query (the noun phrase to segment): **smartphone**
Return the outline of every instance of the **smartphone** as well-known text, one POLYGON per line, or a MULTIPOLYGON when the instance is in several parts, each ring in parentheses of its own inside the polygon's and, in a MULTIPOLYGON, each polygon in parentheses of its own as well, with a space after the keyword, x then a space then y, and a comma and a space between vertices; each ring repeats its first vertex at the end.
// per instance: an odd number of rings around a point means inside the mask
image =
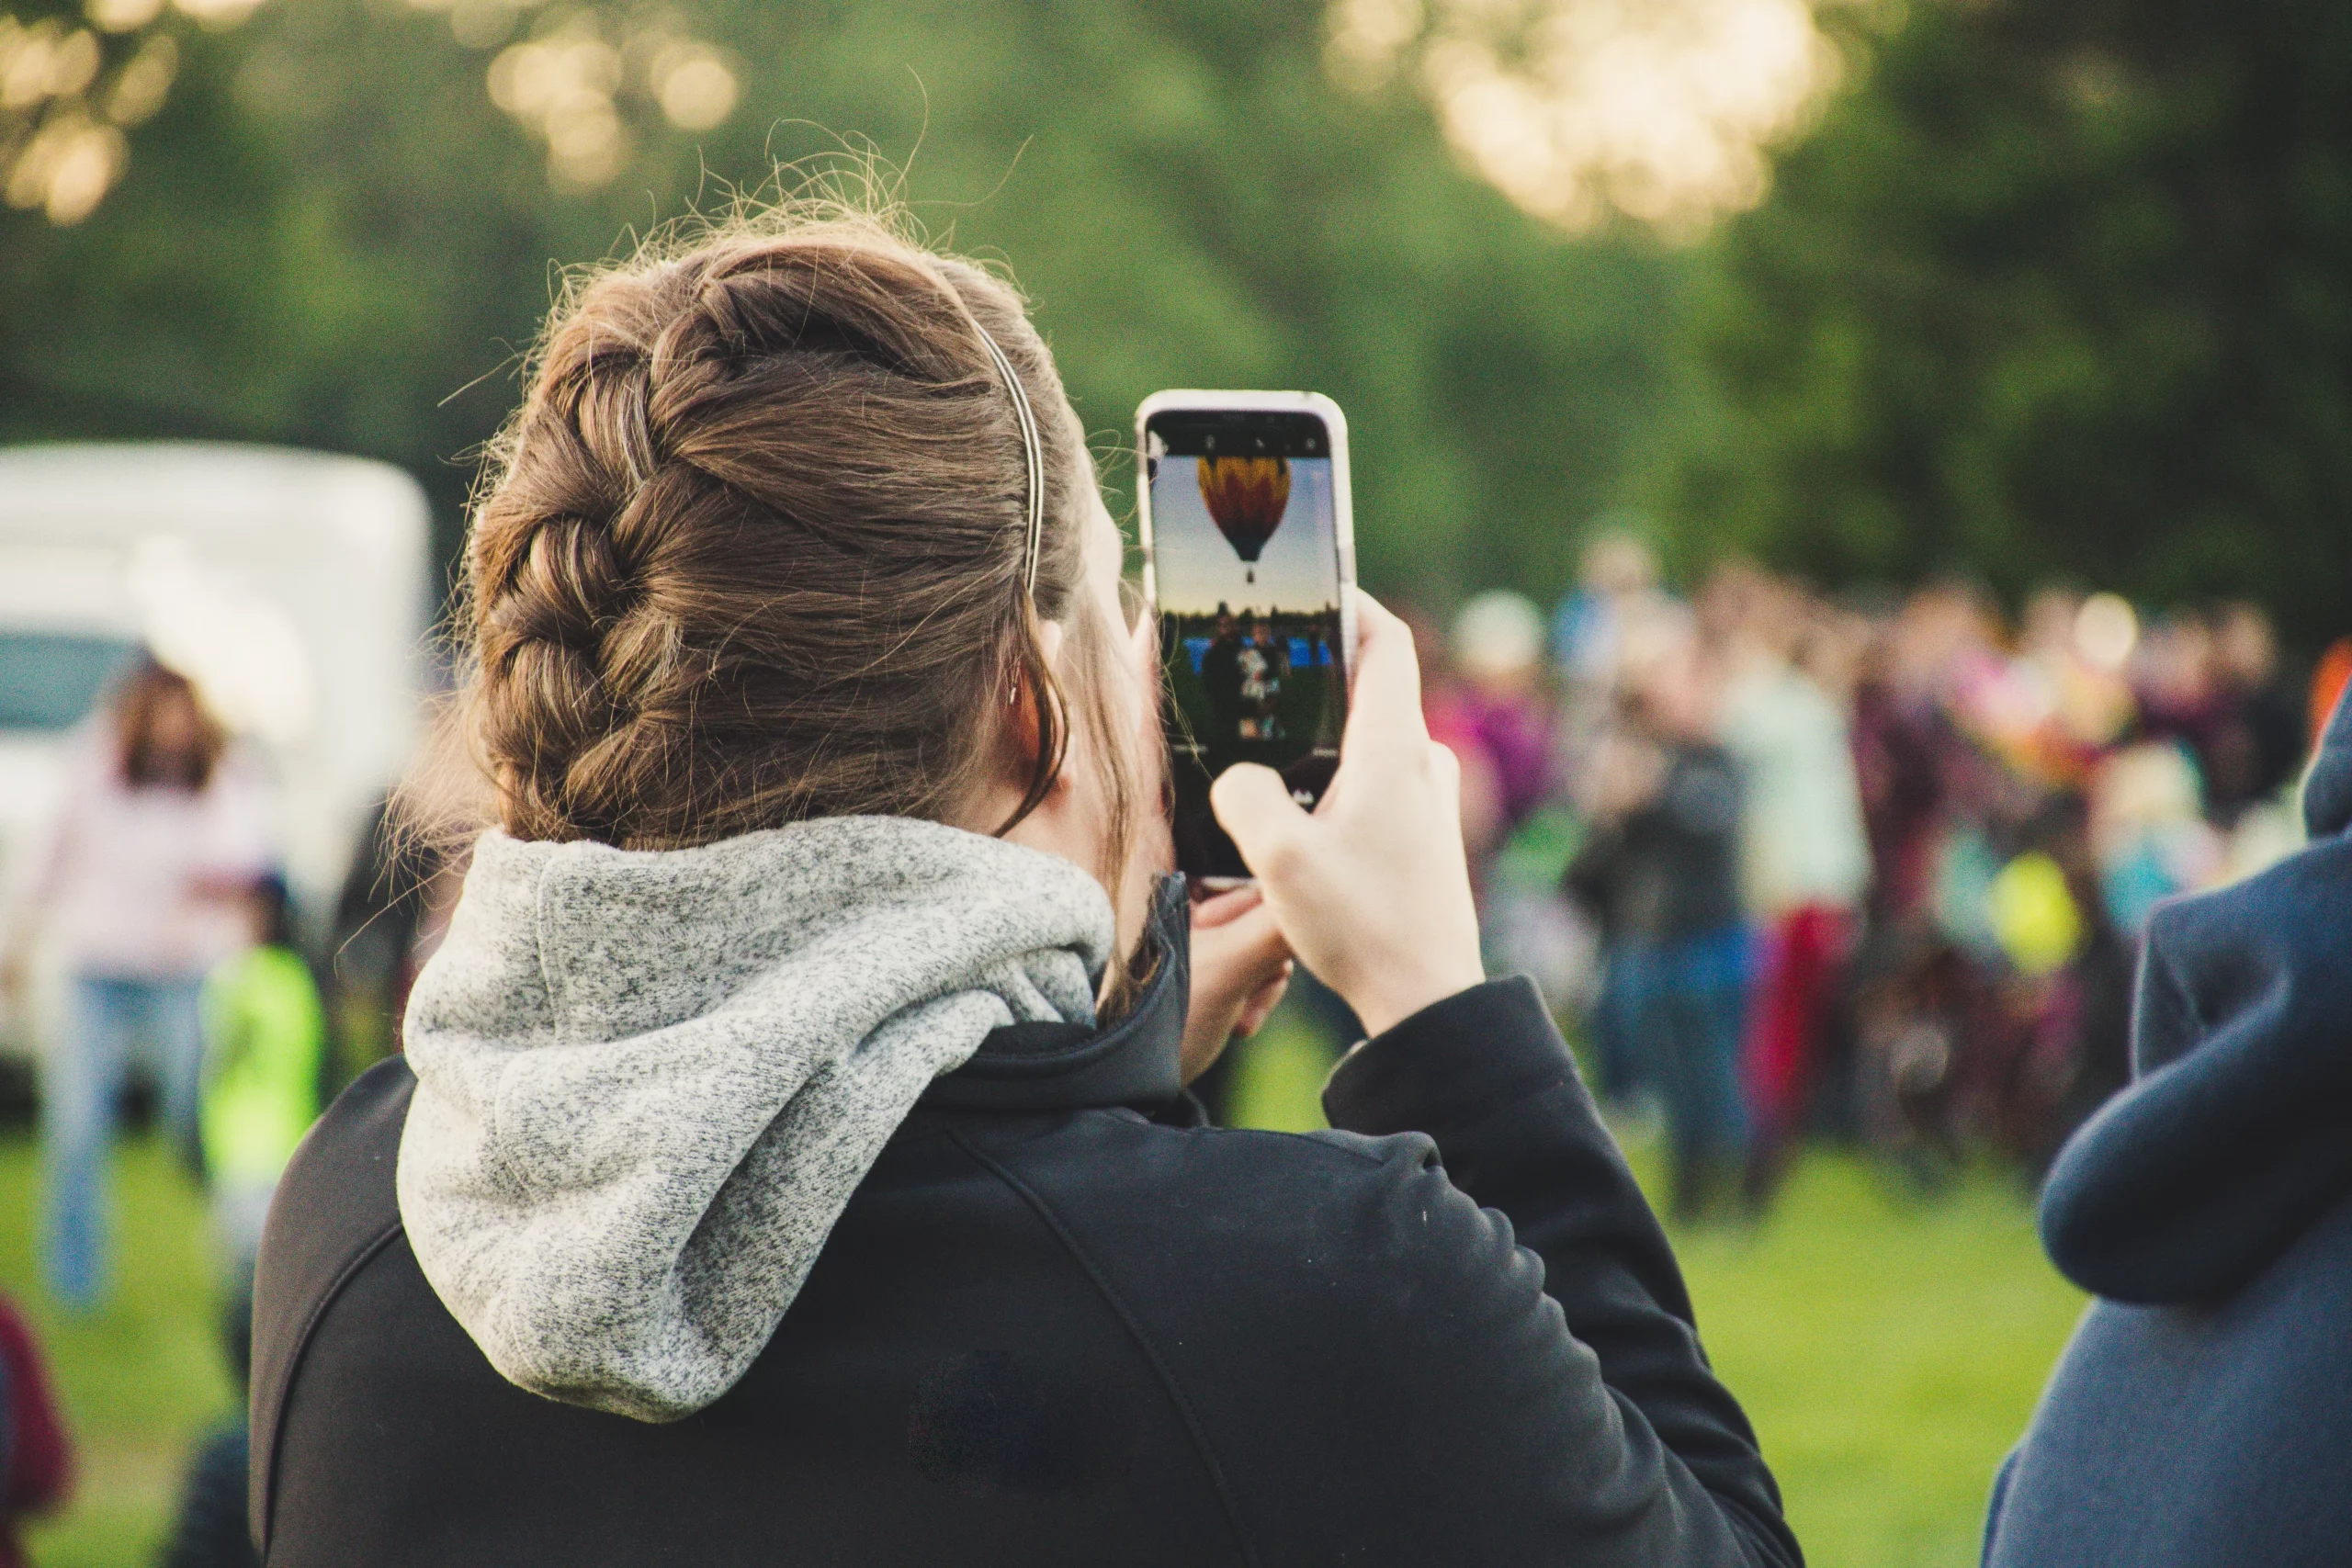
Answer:
POLYGON ((1140 530, 1146 592, 1158 620, 1176 863, 1198 889, 1212 890, 1248 880, 1248 869, 1209 807, 1209 787, 1235 761, 1260 762, 1279 772, 1298 804, 1313 810, 1334 775, 1348 704, 1354 643, 1354 556, 1346 423, 1336 402, 1313 393, 1170 390, 1148 397, 1137 412, 1140 530))

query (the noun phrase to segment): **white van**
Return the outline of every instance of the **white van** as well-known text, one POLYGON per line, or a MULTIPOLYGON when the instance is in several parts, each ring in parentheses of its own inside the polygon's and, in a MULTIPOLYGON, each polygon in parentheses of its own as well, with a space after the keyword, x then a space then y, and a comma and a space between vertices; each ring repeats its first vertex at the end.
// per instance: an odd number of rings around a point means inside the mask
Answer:
MULTIPOLYGON (((279 792, 286 870, 300 909, 312 922, 327 918, 373 804, 406 765, 419 735, 432 601, 428 502, 412 477, 379 461, 268 447, 191 443, 34 446, 0 449, 0 907, 17 908, 60 803, 62 758, 70 738, 142 645, 193 680, 213 710, 267 760, 279 792)), ((0 1019, 0 1051, 28 1055, 33 1021, 0 1019)))

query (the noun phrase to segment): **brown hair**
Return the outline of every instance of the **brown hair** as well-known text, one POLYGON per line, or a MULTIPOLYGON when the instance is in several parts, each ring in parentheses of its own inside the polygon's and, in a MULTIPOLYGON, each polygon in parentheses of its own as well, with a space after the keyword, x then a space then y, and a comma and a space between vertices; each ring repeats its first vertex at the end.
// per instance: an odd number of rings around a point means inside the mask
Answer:
POLYGON ((144 656, 125 676, 113 704, 118 766, 122 782, 130 788, 166 788, 194 793, 206 789, 226 744, 224 732, 201 702, 192 683, 186 677, 144 656), (168 703, 184 704, 194 719, 194 732, 187 745, 166 749, 154 734, 159 709, 168 703))
POLYGON ((1040 620, 1068 622, 1075 708, 1107 771, 1115 819, 1110 852, 1124 862, 1135 784, 1099 671, 1114 631, 1079 592, 1093 468, 1051 358, 1013 289, 972 264, 922 249, 882 220, 846 209, 802 209, 719 227, 577 282, 554 313, 471 525, 458 638, 469 671, 459 711, 508 832, 531 840, 592 839, 635 850, 686 847, 819 816, 880 813, 941 818, 968 808, 1010 733, 1035 757, 1025 798, 1000 832, 1036 807, 1062 765, 1073 708, 1044 662, 1040 620), (1038 414, 1046 495, 1034 601, 1028 593, 1023 437, 981 328, 1001 346, 1038 414))

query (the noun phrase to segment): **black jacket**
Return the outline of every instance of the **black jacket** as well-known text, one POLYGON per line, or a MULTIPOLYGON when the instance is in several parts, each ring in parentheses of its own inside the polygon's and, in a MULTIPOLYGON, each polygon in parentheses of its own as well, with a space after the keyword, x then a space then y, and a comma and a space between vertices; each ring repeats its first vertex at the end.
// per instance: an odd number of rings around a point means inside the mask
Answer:
POLYGON ((354 1083, 303 1146, 280 1187, 260 1262, 253 1402, 253 1517, 266 1562, 278 1568, 686 1564, 1040 1564, 1783 1565, 1801 1560, 1747 1423, 1702 1357, 1677 1265, 1531 985, 1499 980, 1436 1005, 1361 1049, 1326 1091, 1335 1132, 1304 1136, 1203 1127, 1175 1076, 1186 981, 1181 938, 1136 1014, 1102 1035, 1058 1024, 1001 1029, 967 1066, 938 1080, 860 1187, 767 1349, 725 1398, 666 1427, 550 1403, 503 1382, 432 1293, 401 1235, 392 1176, 413 1078, 397 1058, 354 1083))
POLYGON ((2087 1123, 2061 1154, 2044 1193, 2041 1228, 2052 1258, 2069 1277, 2102 1298, 2086 1314, 1995 1491, 1984 1553, 1995 1568, 2318 1568, 2352 1559, 2352 702, 2340 708, 2303 792, 2312 846, 2258 876, 2218 892, 2161 907, 2149 926, 2132 1042, 2138 1081, 2087 1123))

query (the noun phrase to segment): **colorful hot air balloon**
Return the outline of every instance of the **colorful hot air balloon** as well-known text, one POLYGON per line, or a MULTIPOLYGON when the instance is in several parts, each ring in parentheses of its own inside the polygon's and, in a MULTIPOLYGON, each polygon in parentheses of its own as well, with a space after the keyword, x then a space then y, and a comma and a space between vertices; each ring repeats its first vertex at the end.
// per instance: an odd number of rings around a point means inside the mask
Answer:
POLYGON ((1274 457, 1203 457, 1197 467, 1202 497, 1214 522, 1242 560, 1253 567, 1245 576, 1254 583, 1254 564, 1285 513, 1292 481, 1287 458, 1274 457))

